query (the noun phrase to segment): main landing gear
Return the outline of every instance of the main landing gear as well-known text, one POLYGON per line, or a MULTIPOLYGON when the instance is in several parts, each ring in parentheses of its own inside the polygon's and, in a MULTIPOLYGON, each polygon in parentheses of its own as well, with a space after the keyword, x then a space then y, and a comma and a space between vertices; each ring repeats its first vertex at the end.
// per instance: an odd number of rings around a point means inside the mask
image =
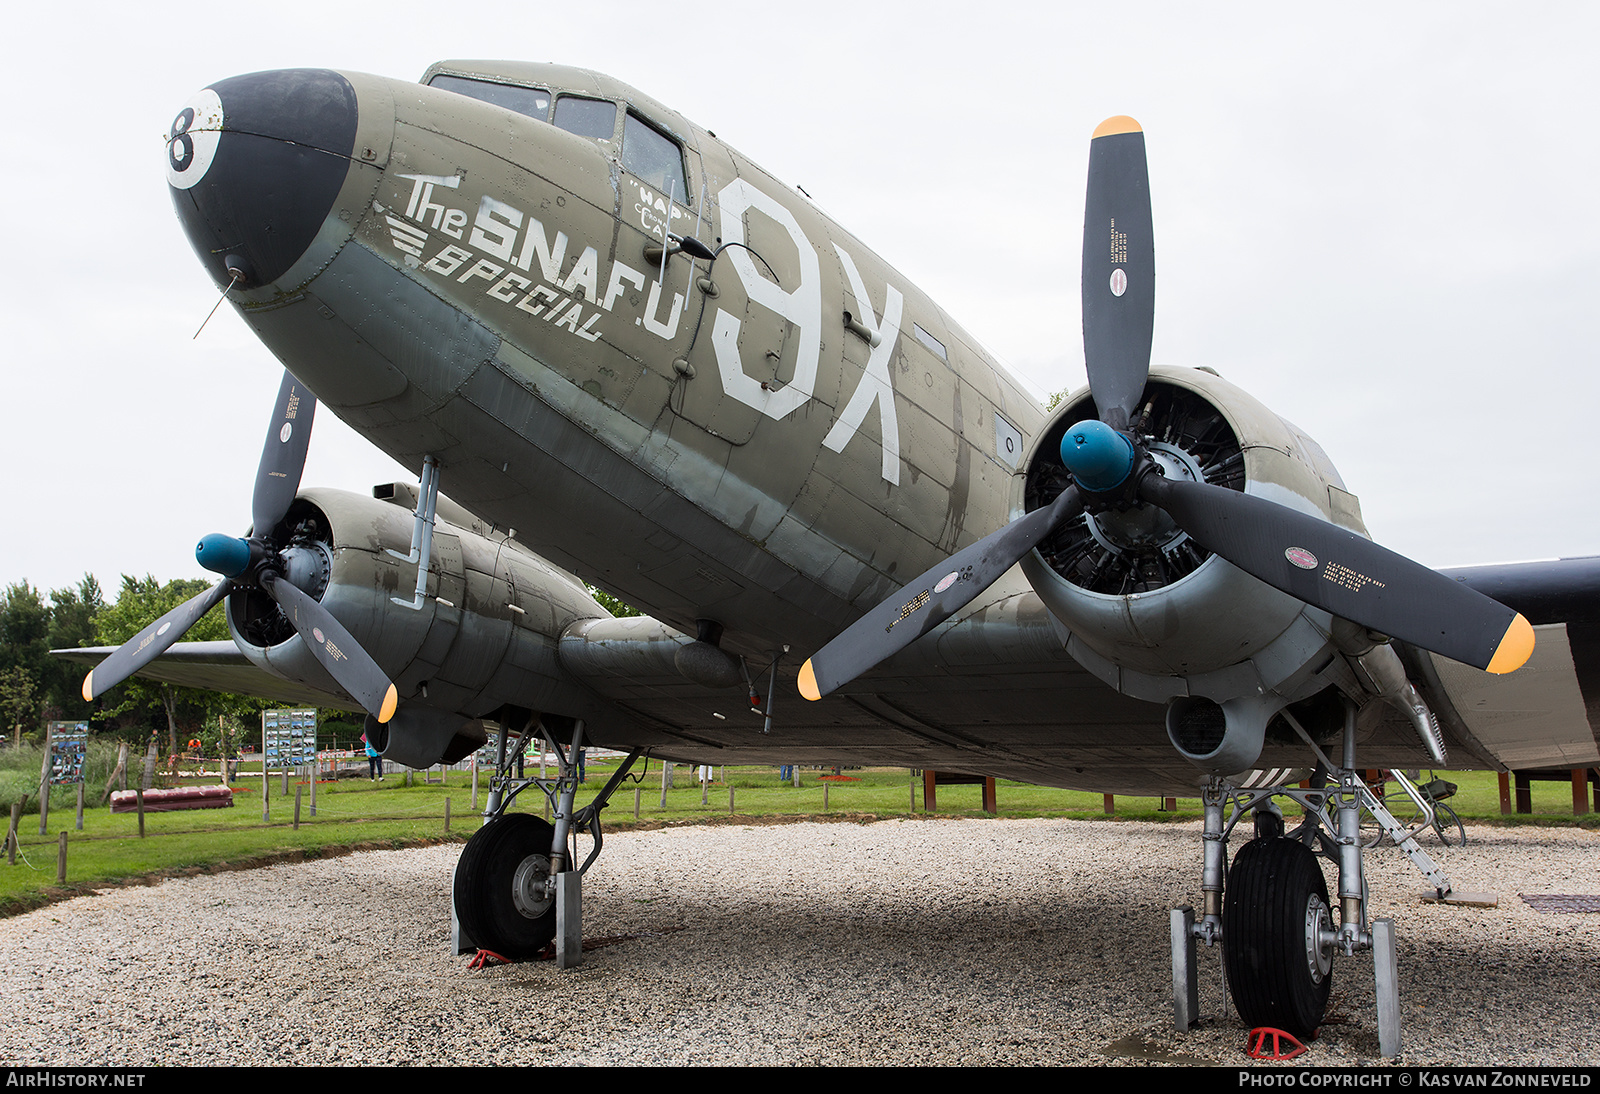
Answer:
POLYGON ((1175 1025, 1184 1032, 1198 1022, 1197 942, 1221 946, 1230 994, 1246 1026, 1276 1028, 1303 1040, 1313 1037, 1324 1019, 1332 985, 1334 956, 1370 951, 1374 958, 1380 1053, 1397 1057, 1401 1046, 1393 921, 1368 919, 1368 894, 1362 868, 1362 811, 1378 819, 1443 897, 1452 885, 1364 784, 1354 767, 1355 706, 1347 703, 1341 764, 1333 764, 1287 710, 1283 716, 1320 758, 1319 773, 1333 772, 1335 784, 1312 789, 1281 785, 1243 789, 1213 778, 1204 791, 1203 910, 1198 922, 1191 907, 1172 911, 1172 943, 1175 1025), (1245 815, 1253 816, 1255 832, 1227 868, 1227 839, 1245 815), (1285 796, 1302 805, 1306 821, 1289 833, 1273 798, 1285 796), (1333 860, 1337 869, 1337 906, 1331 900, 1318 856, 1333 860))
POLYGON ((597 858, 603 846, 599 815, 642 752, 634 749, 592 802, 579 810, 573 808, 578 779, 577 759, 584 738, 582 721, 527 715, 514 748, 508 749, 506 726, 502 730, 482 828, 470 838, 458 861, 453 882, 455 952, 485 951, 512 962, 535 959, 555 940, 557 965, 565 969, 581 962, 581 878, 597 858), (555 753, 558 768, 555 778, 521 777, 513 774, 535 734, 555 753), (549 802, 554 824, 528 814, 506 812, 519 794, 531 785, 540 788, 549 802), (575 833, 587 827, 594 845, 581 865, 576 865, 575 833), (570 744, 564 749, 554 736, 555 729, 570 730, 570 744))

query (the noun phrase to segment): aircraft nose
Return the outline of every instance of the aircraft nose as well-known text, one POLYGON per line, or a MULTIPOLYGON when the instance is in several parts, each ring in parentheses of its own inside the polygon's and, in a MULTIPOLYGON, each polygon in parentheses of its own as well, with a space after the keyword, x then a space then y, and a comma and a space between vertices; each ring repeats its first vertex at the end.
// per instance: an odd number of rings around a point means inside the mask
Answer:
POLYGON ((167 138, 166 171, 175 208, 192 245, 219 288, 228 284, 238 270, 242 287, 251 288, 272 283, 285 274, 313 243, 348 174, 357 128, 357 96, 349 81, 332 70, 293 69, 262 72, 222 80, 195 94, 173 119, 167 138))

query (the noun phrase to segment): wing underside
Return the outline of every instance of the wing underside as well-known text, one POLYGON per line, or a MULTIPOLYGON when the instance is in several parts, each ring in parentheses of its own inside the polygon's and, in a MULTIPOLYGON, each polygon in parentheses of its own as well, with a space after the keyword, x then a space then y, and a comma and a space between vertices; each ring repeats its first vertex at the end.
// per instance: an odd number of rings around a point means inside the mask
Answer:
MULTIPOLYGON (((264 671, 249 661, 232 641, 207 641, 176 644, 135 674, 141 678, 205 690, 241 694, 283 703, 357 711, 361 708, 346 695, 328 692, 291 681, 264 671)), ((83 665, 96 666, 117 650, 116 646, 53 650, 52 655, 83 665)))
MULTIPOLYGON (((592 719, 590 735, 597 745, 644 748, 657 758, 718 764, 784 763, 928 768, 1111 793, 1185 795, 1203 782, 1202 774, 1176 754, 1163 727, 1163 707, 1122 696, 1078 665, 1065 651, 1061 630, 1035 594, 1020 581, 930 633, 876 669, 818 703, 803 702, 795 692, 800 659, 778 660, 775 682, 769 659, 749 658, 745 664, 760 706, 752 708, 748 686, 708 689, 672 671, 670 657, 652 670, 625 641, 589 653, 575 675, 593 691, 605 713, 592 719)), ((1539 623, 1537 652, 1521 670, 1495 677, 1433 655, 1406 651, 1414 676, 1439 717, 1453 764, 1463 768, 1600 766, 1592 706, 1582 687, 1598 644, 1583 604, 1600 620, 1600 595, 1573 592, 1576 577, 1587 576, 1600 591, 1600 559, 1582 570, 1558 567, 1508 593, 1504 567, 1471 571, 1473 585, 1499 585, 1501 596, 1539 623), (1550 621, 1559 610, 1575 622, 1550 621)), ((140 674, 178 685, 242 693, 280 702, 356 710, 350 699, 276 677, 254 666, 229 642, 177 643, 140 674)), ((1384 702, 1372 702, 1361 713, 1360 759, 1363 767, 1414 767, 1430 763, 1408 722, 1384 702)), ((1295 740, 1268 740, 1257 769, 1309 767, 1307 751, 1295 740)), ((68 659, 96 665, 111 649, 56 651, 68 659)))

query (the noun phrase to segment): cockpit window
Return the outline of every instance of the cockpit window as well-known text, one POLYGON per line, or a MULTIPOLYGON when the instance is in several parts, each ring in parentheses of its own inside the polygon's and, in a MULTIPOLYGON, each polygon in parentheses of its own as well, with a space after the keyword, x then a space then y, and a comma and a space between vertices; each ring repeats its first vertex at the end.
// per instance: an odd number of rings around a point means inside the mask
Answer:
POLYGON ((671 193, 677 201, 686 205, 690 204, 681 149, 677 143, 630 112, 625 118, 622 160, 623 168, 662 193, 671 193))
POLYGON ((615 128, 616 106, 613 102, 566 95, 561 95, 556 102, 554 124, 559 128, 580 136, 592 139, 608 140, 613 137, 615 128))
POLYGON ((542 89, 522 87, 448 75, 440 74, 433 77, 428 86, 449 91, 492 104, 541 121, 548 121, 551 102, 551 93, 542 89))

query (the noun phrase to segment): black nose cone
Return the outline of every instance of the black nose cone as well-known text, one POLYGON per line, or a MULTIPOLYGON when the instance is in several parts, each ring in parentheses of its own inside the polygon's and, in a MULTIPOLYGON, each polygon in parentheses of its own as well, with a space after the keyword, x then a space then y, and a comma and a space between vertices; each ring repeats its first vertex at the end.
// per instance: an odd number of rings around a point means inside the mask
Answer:
POLYGON ((270 284, 286 273, 312 243, 334 203, 347 175, 357 127, 357 100, 350 83, 331 70, 302 69, 261 72, 220 81, 195 95, 172 122, 167 143, 167 175, 176 210, 193 247, 219 287, 229 284, 237 270, 244 288, 270 284))

